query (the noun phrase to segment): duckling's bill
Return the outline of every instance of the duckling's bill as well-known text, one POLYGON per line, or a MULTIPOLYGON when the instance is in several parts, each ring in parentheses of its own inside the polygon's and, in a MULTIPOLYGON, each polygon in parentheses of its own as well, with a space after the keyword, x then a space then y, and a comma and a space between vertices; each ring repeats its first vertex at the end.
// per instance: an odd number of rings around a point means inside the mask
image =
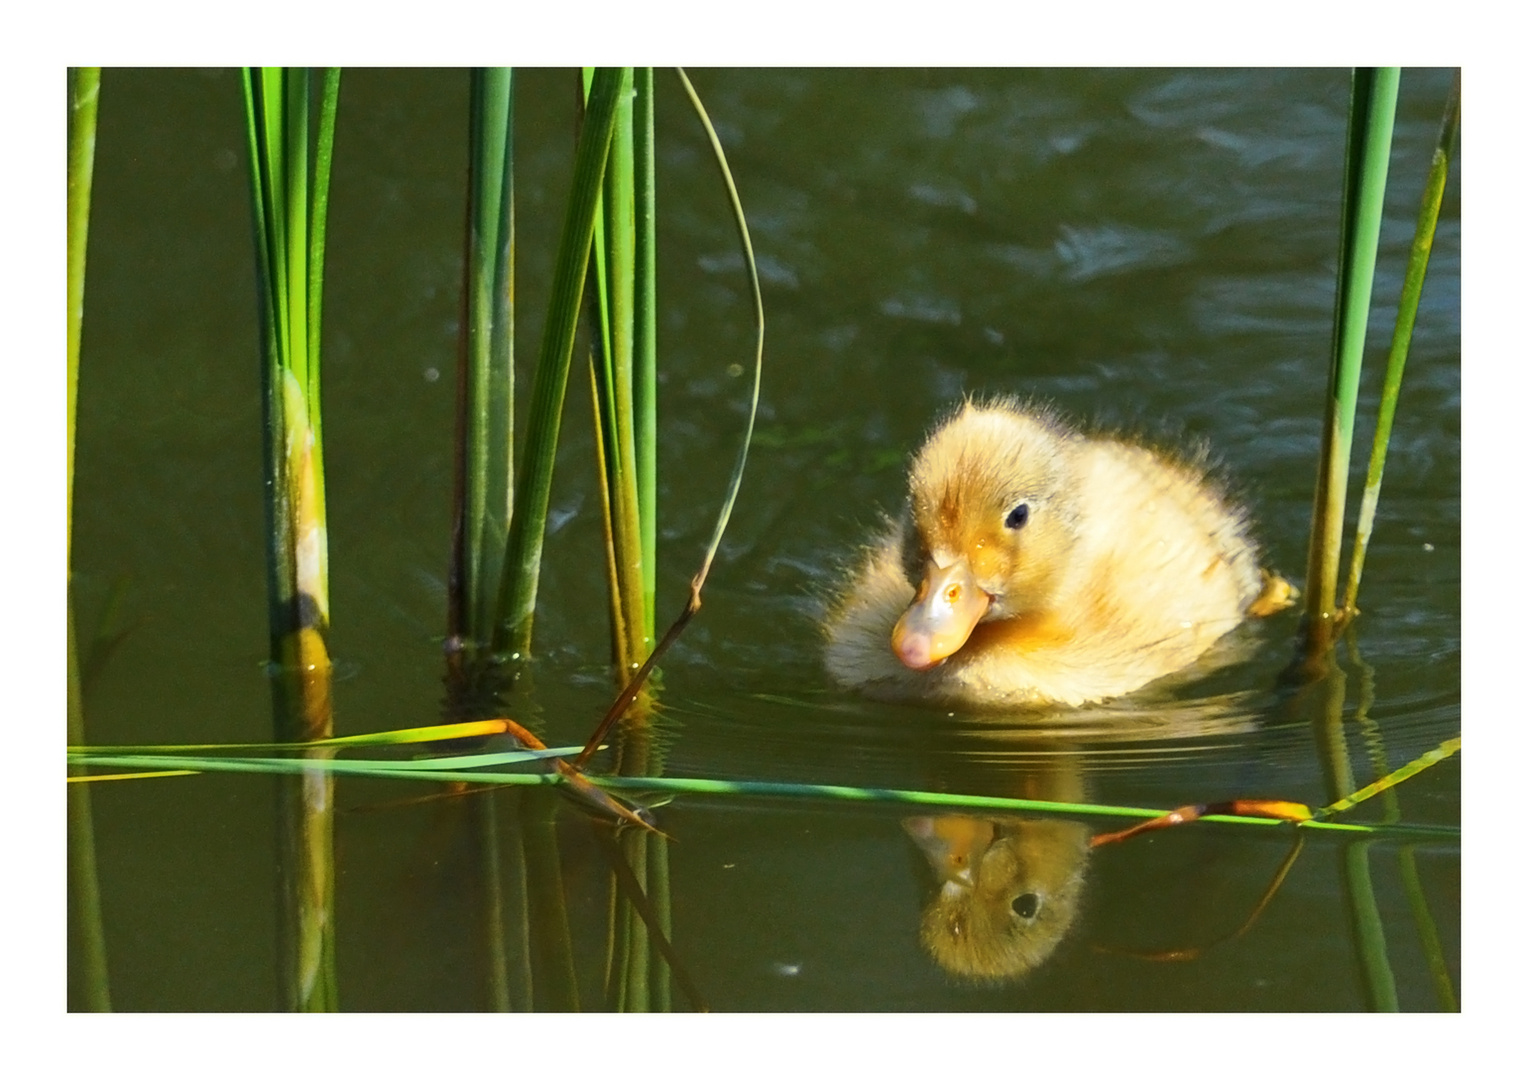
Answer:
POLYGON ((943 567, 931 559, 913 601, 897 622, 892 635, 892 649, 905 666, 918 672, 932 668, 959 650, 990 607, 992 597, 979 586, 966 560, 959 557, 943 567))

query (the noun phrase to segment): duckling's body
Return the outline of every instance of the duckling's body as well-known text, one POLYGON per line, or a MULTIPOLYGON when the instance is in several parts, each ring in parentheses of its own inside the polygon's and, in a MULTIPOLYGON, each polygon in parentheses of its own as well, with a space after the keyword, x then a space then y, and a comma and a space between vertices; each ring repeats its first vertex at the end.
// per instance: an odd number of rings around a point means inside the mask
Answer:
POLYGON ((1250 612, 1265 613, 1281 605, 1262 596, 1271 578, 1260 571, 1245 512, 1223 499, 1197 467, 1119 438, 1083 435, 1042 410, 1003 400, 967 404, 929 437, 910 468, 908 512, 872 549, 828 614, 826 663, 835 680, 875 696, 985 706, 1076 705, 1126 694, 1194 662, 1250 612))

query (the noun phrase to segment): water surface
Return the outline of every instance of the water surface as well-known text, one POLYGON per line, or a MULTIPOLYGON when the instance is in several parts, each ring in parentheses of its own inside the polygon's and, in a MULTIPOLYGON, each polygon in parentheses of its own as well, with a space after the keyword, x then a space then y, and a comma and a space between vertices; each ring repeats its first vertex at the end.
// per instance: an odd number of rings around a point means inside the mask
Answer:
MULTIPOLYGON (((906 458, 934 419, 964 394, 1032 394, 1080 418, 1185 444, 1207 441, 1255 517, 1268 564, 1302 578, 1329 342, 1348 78, 1344 71, 747 71, 692 72, 725 143, 753 231, 769 319, 759 437, 703 611, 664 665, 661 730, 666 774, 1009 794, 1068 790, 1102 803, 1162 807, 1248 795, 1328 802, 1318 731, 1321 705, 1275 691, 1297 629, 1291 612, 1251 630, 1252 658, 1158 699, 1067 715, 1018 717, 871 703, 832 687, 821 669, 816 617, 842 566, 901 500, 906 458)), ((88 737, 96 744, 261 740, 269 731, 260 467, 259 359, 239 79, 230 71, 107 71, 103 82, 80 397, 74 541, 76 611, 86 638, 116 594, 128 633, 87 690, 88 737)), ((1072 924, 1050 957, 1022 978, 983 986, 949 976, 919 945, 919 921, 934 887, 901 808, 683 796, 658 812, 669 833, 674 943, 711 1008, 737 1010, 1352 1010, 1369 1006, 1343 881, 1351 850, 1328 839, 1309 842, 1263 916, 1243 935, 1176 963, 1133 955, 1207 944, 1238 929, 1289 849, 1283 831, 1197 826, 1103 850, 1088 858, 1072 924)), ((338 733, 428 724, 440 713, 467 96, 465 72, 355 70, 345 75, 332 195, 324 361, 338 733)), ((1446 196, 1394 436, 1348 672, 1343 733, 1358 784, 1431 748, 1460 730, 1459 176, 1446 196)), ((96 835, 115 1005, 128 1010, 266 1010, 276 1004, 271 783, 256 777, 208 776, 96 787, 96 835)), ((671 76, 660 76, 661 615, 677 612, 709 531, 738 438, 752 346, 750 309, 731 224, 703 138, 671 76)), ((341 814, 338 829, 340 999, 347 1010, 485 1008, 480 873, 467 809, 437 804, 341 814)), ((582 741, 609 699, 603 565, 583 374, 574 369, 528 690, 515 705, 551 745, 582 741)), ((527 71, 519 87, 520 357, 533 358, 571 153, 568 72, 527 71)), ((1413 859, 1450 980, 1459 988, 1459 847, 1381 843, 1366 850, 1400 1007, 1440 1008, 1401 868, 1413 859)), ((1366 446, 1416 208, 1451 75, 1408 70, 1403 81, 1357 445, 1366 446)), ((562 808, 556 826, 582 1004, 601 1004, 609 874, 583 820, 562 808)), ((1405 820, 1459 823, 1457 758, 1402 786, 1405 820)), ((340 806, 369 807, 415 789, 343 780, 340 806)))

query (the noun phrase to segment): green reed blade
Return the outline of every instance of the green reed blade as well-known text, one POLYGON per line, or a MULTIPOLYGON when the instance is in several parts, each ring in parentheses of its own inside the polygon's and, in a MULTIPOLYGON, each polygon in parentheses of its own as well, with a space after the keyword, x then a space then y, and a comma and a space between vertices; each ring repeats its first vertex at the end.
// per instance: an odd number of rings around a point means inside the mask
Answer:
MULTIPOLYGON (((273 713, 277 736, 301 741, 327 737, 332 733, 331 666, 326 638, 330 614, 320 383, 322 281, 327 190, 338 98, 338 71, 326 72, 321 94, 318 145, 310 155, 311 74, 306 68, 245 70, 244 85, 262 329, 265 480, 273 713)), ((335 959, 332 778, 316 783, 297 778, 280 786, 278 797, 281 909, 278 921, 281 998, 286 1009, 330 1012, 338 1007, 335 959)))
POLYGON ((635 285, 633 304, 633 435, 637 458, 636 469, 641 528, 641 554, 647 651, 655 640, 655 604, 657 555, 657 342, 655 123, 652 68, 639 68, 634 71, 635 97, 633 117, 635 285))
POLYGON ((1386 457, 1404 371, 1450 165, 1450 155, 1458 131, 1460 108, 1459 77, 1457 71, 1428 175, 1398 307, 1355 538, 1342 609, 1350 616, 1356 612, 1356 599, 1367 549, 1374 525, 1386 457))
POLYGON ((590 737, 574 767, 580 769, 635 699, 662 656, 700 609, 702 591, 722 539, 740 488, 755 425, 762 374, 764 331, 764 317, 760 284, 745 215, 719 139, 699 98, 684 71, 675 69, 696 114, 705 129, 729 197, 753 295, 757 330, 756 347, 748 419, 715 528, 705 550, 700 568, 691 580, 686 605, 620 693, 590 737))
MULTIPOLYGON (((323 68, 322 73, 319 126, 313 157, 313 177, 311 201, 311 221, 307 257, 307 365, 305 395, 310 402, 320 401, 321 339, 325 254, 327 231, 327 216, 341 73, 339 68, 323 68)), ((322 409, 312 408, 310 414, 318 461, 323 461, 322 409)), ((317 472, 320 505, 324 505, 323 488, 325 471, 320 468, 317 472)))
POLYGON ((508 68, 475 68, 470 75, 469 183, 462 332, 459 359, 454 543, 447 634, 475 645, 487 645, 500 581, 502 559, 511 519, 514 473, 514 211, 513 72, 508 68))
POLYGON ((1337 622, 1336 579, 1341 546, 1354 416, 1377 250, 1400 70, 1396 68, 1356 69, 1353 74, 1334 323, 1321 455, 1316 487, 1306 575, 1305 656, 1310 659, 1324 655, 1330 648, 1337 622))
POLYGON ((506 547, 492 642, 493 650, 523 656, 529 652, 556 444, 590 252, 595 213, 614 124, 615 108, 626 81, 624 69, 600 69, 595 75, 575 156, 574 175, 551 287, 551 297, 533 384, 524 455, 506 547))
POLYGON ((67 476, 66 499, 66 560, 72 544, 72 486, 74 471, 75 432, 78 375, 84 306, 84 293, 89 219, 93 175, 100 82, 100 68, 70 68, 68 76, 67 258, 68 292, 67 347, 67 476))
MULTIPOLYGON (((89 218, 93 177, 100 84, 100 68, 72 68, 68 69, 67 252, 67 407, 66 569, 72 576, 72 495, 76 433, 77 393, 84 306, 89 218)), ((84 784, 70 785, 67 804, 68 893, 70 924, 71 960, 78 960, 70 965, 70 985, 78 985, 76 996, 88 1011, 111 1011, 105 935, 95 849, 91 795, 84 784)), ((84 740, 83 683, 77 650, 71 599, 68 605, 67 735, 71 741, 84 740)))
POLYGON ((1456 736, 1444 741, 1436 748, 1372 783, 1337 800, 1317 812, 1318 816, 1324 818, 1344 812, 1365 801, 1383 792, 1388 791, 1407 779, 1458 753, 1461 747, 1461 736, 1456 736))
POLYGON ((726 496, 694 587, 697 593, 709 572, 737 498, 754 430, 761 383, 765 324, 759 276, 746 220, 738 193, 719 138, 697 94, 683 69, 675 69, 692 106, 705 129, 730 200, 754 302, 757 335, 753 378, 748 417, 726 496))
MULTIPOLYGON (((641 511, 638 494, 632 391, 635 226, 634 222, 632 100, 625 91, 619 99, 594 234, 588 294, 598 332, 590 351, 599 478, 606 533, 613 653, 617 668, 626 678, 652 648, 645 631, 651 617, 644 607, 641 511)), ((591 82, 593 68, 582 71, 586 92, 591 82)))
POLYGON ((318 145, 312 164, 322 173, 322 182, 310 178, 308 127, 310 77, 306 69, 245 70, 244 89, 251 158, 251 191, 263 333, 267 521, 273 657, 279 664, 289 636, 305 626, 325 626, 329 613, 319 352, 322 266, 329 173, 340 75, 332 69, 324 77, 318 145))

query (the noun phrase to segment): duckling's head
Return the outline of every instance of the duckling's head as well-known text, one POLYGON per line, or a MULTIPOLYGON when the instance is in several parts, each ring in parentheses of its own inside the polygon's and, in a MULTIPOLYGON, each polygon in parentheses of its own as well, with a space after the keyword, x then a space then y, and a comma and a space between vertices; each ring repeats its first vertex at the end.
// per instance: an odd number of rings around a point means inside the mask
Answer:
POLYGON ((910 580, 918 583, 915 599, 896 624, 891 645, 903 664, 918 671, 931 668, 959 651, 979 622, 1012 618, 1044 610, 1056 588, 1075 534, 1076 515, 1068 498, 1076 436, 1043 411, 1005 400, 981 404, 969 402, 931 435, 917 455, 910 471, 909 510, 913 527, 905 534, 904 563, 910 580))
POLYGON ((978 981, 1010 979, 1032 971, 1051 955, 1072 926, 1081 901, 1088 850, 1086 827, 1067 821, 1028 821, 1014 818, 980 819, 959 815, 907 818, 902 825, 929 861, 938 890, 923 912, 919 937, 936 962, 951 974, 978 981))

